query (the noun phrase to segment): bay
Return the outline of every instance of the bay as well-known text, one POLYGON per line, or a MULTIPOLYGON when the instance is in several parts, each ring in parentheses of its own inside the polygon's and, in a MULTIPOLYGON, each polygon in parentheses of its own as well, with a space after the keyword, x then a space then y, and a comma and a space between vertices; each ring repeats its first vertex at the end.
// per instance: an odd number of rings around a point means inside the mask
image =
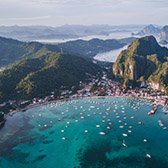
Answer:
POLYGON ((0 131, 0 167, 3 168, 73 168, 92 168, 90 167, 99 168, 111 167, 124 168, 128 167, 147 168, 156 168, 161 167, 166 168, 168 164, 168 132, 166 123, 168 122, 167 115, 163 115, 162 106, 159 106, 157 113, 151 117, 147 114, 152 108, 150 100, 138 98, 127 98, 107 97, 105 98, 89 98, 55 102, 31 108, 24 112, 18 112, 7 116, 7 121, 4 126, 0 131), (158 125, 163 121, 163 126, 158 125))

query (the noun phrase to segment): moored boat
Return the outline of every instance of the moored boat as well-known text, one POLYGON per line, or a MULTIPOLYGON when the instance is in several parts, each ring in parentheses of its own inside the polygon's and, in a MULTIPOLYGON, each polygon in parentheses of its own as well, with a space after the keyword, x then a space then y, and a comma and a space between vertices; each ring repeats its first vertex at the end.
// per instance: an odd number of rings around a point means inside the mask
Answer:
POLYGON ((154 106, 152 110, 147 114, 149 115, 154 115, 157 110, 157 106, 158 105, 154 106))

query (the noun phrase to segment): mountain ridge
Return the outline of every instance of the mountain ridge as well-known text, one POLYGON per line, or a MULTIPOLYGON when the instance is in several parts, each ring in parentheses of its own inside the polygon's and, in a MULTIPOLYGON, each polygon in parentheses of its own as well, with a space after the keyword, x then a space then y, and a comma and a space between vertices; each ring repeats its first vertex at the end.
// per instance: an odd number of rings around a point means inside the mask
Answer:
POLYGON ((35 26, 37 25, 31 26, 21 26, 15 25, 13 26, 0 26, 0 36, 3 36, 7 38, 12 38, 25 41, 39 40, 42 39, 69 39, 82 37, 90 35, 108 35, 112 32, 117 31, 115 30, 123 31, 132 30, 136 30, 143 27, 144 26, 138 25, 123 25, 119 26, 105 25, 87 25, 89 26, 83 25, 65 25, 56 27, 48 26, 35 26))
POLYGON ((151 24, 145 27, 140 31, 137 33, 132 33, 132 35, 137 35, 141 36, 148 35, 158 35, 159 34, 161 30, 157 27, 155 27, 155 26, 151 24))
POLYGON ((44 44, 37 42, 22 42, 17 40, 0 37, 0 68, 8 65, 15 62, 24 57, 30 57, 35 54, 39 52, 41 52, 47 50, 55 52, 59 52, 62 50, 64 50, 62 51, 71 55, 77 55, 82 57, 88 59, 92 60, 95 55, 100 52, 104 52, 109 51, 113 49, 117 49, 122 47, 127 44, 128 44, 133 41, 134 38, 128 38, 116 40, 117 39, 106 40, 94 39, 87 41, 82 40, 72 41, 66 43, 56 44, 44 44))

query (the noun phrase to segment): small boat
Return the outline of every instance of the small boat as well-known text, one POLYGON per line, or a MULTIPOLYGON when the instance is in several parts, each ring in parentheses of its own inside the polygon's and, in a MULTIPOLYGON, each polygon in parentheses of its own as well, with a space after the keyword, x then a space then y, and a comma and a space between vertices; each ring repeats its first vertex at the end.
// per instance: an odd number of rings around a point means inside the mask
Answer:
POLYGON ((154 115, 157 109, 157 106, 154 106, 152 110, 149 112, 148 111, 148 115, 154 115))
POLYGON ((125 144, 125 140, 124 139, 122 145, 125 147, 129 147, 125 144))
POLYGON ((105 133, 103 132, 99 132, 100 135, 105 135, 105 133))
POLYGON ((129 136, 127 134, 123 133, 122 135, 126 137, 129 136))
POLYGON ((147 139, 142 140, 145 142, 147 142, 147 139))
POLYGON ((151 155, 150 154, 146 154, 146 157, 151 158, 151 155))

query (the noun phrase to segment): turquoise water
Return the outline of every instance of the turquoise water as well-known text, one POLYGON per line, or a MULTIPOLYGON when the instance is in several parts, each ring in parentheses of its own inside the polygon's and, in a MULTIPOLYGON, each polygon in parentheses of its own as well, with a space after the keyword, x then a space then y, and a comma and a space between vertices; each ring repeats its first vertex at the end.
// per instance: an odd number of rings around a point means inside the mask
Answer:
POLYGON ((161 105, 158 109, 157 113, 153 116, 148 116, 147 114, 152 108, 149 101, 144 99, 132 98, 92 98, 90 99, 83 99, 53 103, 52 103, 35 107, 24 112, 17 112, 11 116, 7 116, 7 121, 4 126, 0 131, 0 168, 130 168, 164 168, 168 167, 168 130, 165 128, 168 120, 168 116, 163 113, 161 105), (159 119, 164 123, 161 127, 159 124, 159 119))

